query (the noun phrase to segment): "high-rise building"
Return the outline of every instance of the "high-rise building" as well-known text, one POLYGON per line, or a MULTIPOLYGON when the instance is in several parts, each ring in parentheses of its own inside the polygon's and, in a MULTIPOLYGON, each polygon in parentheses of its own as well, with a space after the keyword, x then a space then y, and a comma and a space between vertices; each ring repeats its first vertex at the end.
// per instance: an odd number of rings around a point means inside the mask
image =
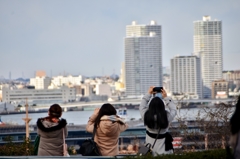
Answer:
POLYGON ((190 96, 194 98, 202 98, 202 90, 201 71, 200 60, 201 59, 196 56, 178 56, 171 59, 171 89, 172 95, 186 95, 190 96))
POLYGON ((201 68, 203 84, 203 97, 206 98, 211 98, 211 90, 212 82, 216 80, 222 79, 223 62, 222 61, 222 22, 218 20, 211 20, 211 16, 204 16, 202 22, 201 20, 197 21, 194 21, 194 53, 200 57, 201 59, 201 68))
POLYGON ((125 77, 126 95, 131 96, 140 95, 145 94, 150 86, 162 86, 162 54, 161 29, 161 25, 157 25, 156 21, 151 21, 150 25, 138 25, 134 20, 131 25, 126 25, 126 36, 124 40, 125 44, 125 77))

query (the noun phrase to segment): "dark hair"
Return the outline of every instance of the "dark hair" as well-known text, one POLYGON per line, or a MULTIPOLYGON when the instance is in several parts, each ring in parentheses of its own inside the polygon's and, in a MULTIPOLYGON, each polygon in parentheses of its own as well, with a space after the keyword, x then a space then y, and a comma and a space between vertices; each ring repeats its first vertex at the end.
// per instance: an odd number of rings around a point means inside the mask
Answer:
POLYGON ((237 134, 235 133, 239 132, 240 128, 240 123, 239 125, 240 117, 240 97, 239 95, 238 100, 236 106, 236 107, 235 111, 230 120, 231 129, 231 133, 233 134, 237 134))
POLYGON ((56 104, 54 104, 50 106, 49 111, 49 116, 45 118, 47 119, 51 121, 52 121, 53 118, 57 118, 61 117, 62 113, 62 107, 61 109, 60 105, 56 104))
POLYGON ((152 129, 157 129, 161 128, 163 129, 167 128, 169 123, 167 118, 167 114, 165 110, 165 106, 162 100, 158 97, 154 97, 150 102, 149 104, 149 108, 148 109, 144 115, 144 125, 145 125, 152 129))
POLYGON ((106 103, 102 105, 100 109, 97 117, 96 117, 94 126, 97 127, 99 125, 101 117, 105 115, 115 115, 117 114, 116 110, 111 104, 107 103, 106 103))

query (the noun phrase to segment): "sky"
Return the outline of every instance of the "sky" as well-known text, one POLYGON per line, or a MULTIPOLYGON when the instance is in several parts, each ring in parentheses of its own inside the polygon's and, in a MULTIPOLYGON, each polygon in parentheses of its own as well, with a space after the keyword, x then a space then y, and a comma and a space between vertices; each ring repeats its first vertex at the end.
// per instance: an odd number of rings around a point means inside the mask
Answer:
POLYGON ((124 41, 126 25, 131 25, 132 21, 137 21, 138 24, 150 24, 150 20, 155 20, 157 24, 162 26, 162 58, 163 66, 170 66, 170 59, 177 55, 190 55, 193 51, 193 21, 202 20, 203 15, 210 15, 212 20, 216 19, 222 21, 223 47, 223 70, 233 70, 240 69, 239 61, 240 57, 240 0, 196 0, 192 1, 186 0, 50 0, 0 0, 0 78, 11 79, 20 78, 33 78, 35 75, 35 71, 44 70, 48 76, 69 75, 102 76, 115 74, 120 75, 121 63, 124 62, 124 41))

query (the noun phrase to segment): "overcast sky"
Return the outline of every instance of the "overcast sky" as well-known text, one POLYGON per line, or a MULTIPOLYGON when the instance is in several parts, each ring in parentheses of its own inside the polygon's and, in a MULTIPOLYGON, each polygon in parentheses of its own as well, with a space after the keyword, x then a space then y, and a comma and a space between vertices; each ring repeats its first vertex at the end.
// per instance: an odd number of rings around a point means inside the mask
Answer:
POLYGON ((190 55, 193 51, 193 21, 202 20, 203 15, 210 15, 212 19, 217 19, 222 21, 223 45, 223 66, 224 70, 229 70, 240 69, 240 0, 196 0, 192 1, 188 0, 33 0, 0 0, 0 77, 8 78, 11 71, 11 79, 20 77, 29 78, 34 77, 34 72, 38 70, 45 70, 48 76, 54 76, 62 74, 82 75, 86 76, 120 74, 121 64, 124 60, 124 41, 126 25, 130 25, 132 21, 137 21, 138 24, 149 24, 151 20, 155 20, 158 24, 162 26, 162 38, 163 66, 170 66, 170 59, 177 55, 190 55))

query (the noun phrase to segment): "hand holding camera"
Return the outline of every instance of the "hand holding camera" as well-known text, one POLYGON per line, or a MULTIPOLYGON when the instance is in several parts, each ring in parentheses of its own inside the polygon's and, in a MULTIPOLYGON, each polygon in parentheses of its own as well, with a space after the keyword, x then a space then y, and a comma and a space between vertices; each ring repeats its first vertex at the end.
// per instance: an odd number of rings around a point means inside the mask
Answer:
POLYGON ((151 94, 161 94, 162 98, 163 98, 167 97, 167 93, 166 92, 163 88, 164 87, 156 87, 152 86, 150 87, 148 92, 151 94))

